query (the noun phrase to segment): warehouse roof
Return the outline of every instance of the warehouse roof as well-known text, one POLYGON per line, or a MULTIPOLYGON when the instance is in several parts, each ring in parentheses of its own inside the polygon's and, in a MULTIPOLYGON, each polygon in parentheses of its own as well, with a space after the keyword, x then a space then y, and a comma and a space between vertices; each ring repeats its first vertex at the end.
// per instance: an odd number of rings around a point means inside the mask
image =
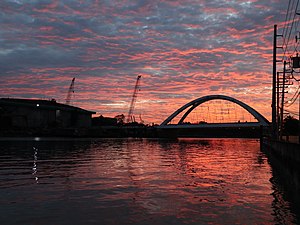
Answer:
POLYGON ((97 112, 90 111, 77 107, 59 103, 54 100, 55 99, 50 100, 34 99, 27 99, 7 98, 0 98, 0 106, 3 105, 9 105, 26 107, 35 108, 39 107, 37 108, 48 110, 54 110, 73 111, 78 112, 86 114, 94 114, 97 112))

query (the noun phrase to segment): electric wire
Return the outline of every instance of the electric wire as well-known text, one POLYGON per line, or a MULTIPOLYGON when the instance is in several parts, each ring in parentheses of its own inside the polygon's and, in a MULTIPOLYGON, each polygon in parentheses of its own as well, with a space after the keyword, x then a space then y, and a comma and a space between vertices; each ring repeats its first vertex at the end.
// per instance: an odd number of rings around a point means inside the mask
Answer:
MULTIPOLYGON (((298 82, 300 82, 300 79, 296 79, 294 75, 293 74, 292 72, 292 79, 293 79, 298 82)), ((298 73, 300 73, 300 72, 293 71, 293 72, 298 73)))
POLYGON ((288 6, 286 14, 285 23, 283 29, 282 35, 284 36, 284 34, 286 29, 288 18, 287 20, 288 16, 288 12, 289 14, 291 0, 289 0, 288 6))
POLYGON ((294 54, 290 53, 290 51, 289 44, 291 40, 291 36, 295 21, 295 15, 291 24, 291 26, 289 30, 288 37, 285 37, 284 39, 284 43, 285 45, 283 57, 285 61, 286 60, 288 59, 294 54))
MULTIPOLYGON (((284 51, 282 57, 283 61, 287 58, 289 58, 295 54, 295 52, 297 53, 300 40, 299 36, 296 36, 299 33, 298 28, 299 24, 299 20, 298 16, 296 19, 296 16, 300 14, 297 13, 298 9, 299 1, 300 0, 294 1, 289 0, 289 1, 284 25, 282 37, 283 35, 283 47, 284 51), (292 47, 290 44, 291 38, 293 31, 295 34, 296 40, 292 47), (289 54, 291 50, 292 54, 289 54)), ((300 87, 299 85, 297 89, 290 100, 284 102, 284 106, 287 107, 291 107, 296 101, 300 94, 300 87)), ((299 81, 294 77, 293 72, 298 73, 297 71, 292 71, 292 77, 294 80, 299 81)))
MULTIPOLYGON (((286 29, 289 30, 284 33, 286 34, 283 34, 283 45, 285 46, 284 49, 283 56, 283 60, 285 59, 286 55, 291 55, 289 54, 289 50, 288 48, 291 37, 292 32, 295 22, 295 18, 297 14, 296 13, 298 8, 299 0, 297 0, 297 2, 295 8, 294 14, 293 16, 292 12, 290 17, 288 17, 287 25, 288 24, 286 29), (293 18, 292 22, 290 22, 292 16, 293 18), (288 39, 287 36, 287 32, 288 34, 288 39)), ((293 9, 294 7, 294 1, 292 7, 293 9)))
POLYGON ((298 15, 297 10, 296 8, 295 14, 297 15, 297 19, 294 27, 295 39, 296 39, 295 41, 294 48, 294 52, 291 54, 293 55, 299 51, 297 50, 299 45, 299 40, 300 42, 299 38, 298 34, 299 34, 298 28, 300 19, 299 18, 299 13, 298 15))
POLYGON ((293 105, 297 99, 299 95, 300 91, 299 93, 299 88, 298 88, 297 92, 295 92, 294 96, 291 98, 293 99, 291 99, 288 101, 287 101, 284 103, 286 107, 289 107, 293 105))
MULTIPOLYGON (((295 26, 294 26, 295 22, 295 20, 297 13, 298 8, 299 0, 297 0, 296 6, 295 8, 293 20, 291 26, 290 33, 289 31, 289 36, 287 44, 287 47, 291 38, 291 34, 293 29, 293 26, 294 28, 295 33, 297 33, 297 29, 299 21, 299 18, 297 21, 295 26)), ((290 54, 291 57, 294 53, 291 53, 293 54, 290 54)))
POLYGON ((296 101, 298 98, 300 94, 299 87, 300 89, 300 85, 297 90, 291 100, 290 100, 286 102, 285 102, 284 106, 288 108, 289 107, 293 105, 296 101))
POLYGON ((290 114, 294 115, 299 116, 299 113, 295 111, 288 110, 284 109, 284 111, 290 114))

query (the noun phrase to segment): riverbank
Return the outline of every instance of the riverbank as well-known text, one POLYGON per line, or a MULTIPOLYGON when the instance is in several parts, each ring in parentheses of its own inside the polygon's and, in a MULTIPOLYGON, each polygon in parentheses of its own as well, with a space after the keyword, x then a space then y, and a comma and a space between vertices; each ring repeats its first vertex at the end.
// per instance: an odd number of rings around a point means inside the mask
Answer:
POLYGON ((0 137, 37 137, 35 136, 42 137, 60 137, 77 138, 82 137, 82 138, 86 137, 109 138, 134 137, 139 137, 148 138, 157 137, 157 132, 155 126, 98 126, 100 127, 82 128, 62 128, 48 129, 50 128, 44 129, 16 129, 4 130, 0 131, 0 137))
POLYGON ((289 164, 294 164, 300 167, 300 145, 299 143, 295 143, 284 141, 273 140, 267 139, 263 139, 261 144, 263 145, 263 149, 264 147, 269 153, 273 154, 278 157, 283 161, 289 164))
POLYGON ((120 138, 124 137, 153 138, 192 138, 260 138, 262 134, 262 127, 234 127, 226 126, 222 127, 206 126, 192 126, 188 127, 166 126, 163 127, 159 126, 151 126, 139 125, 131 126, 125 125, 123 126, 98 126, 87 128, 57 128, 35 129, 18 129, 0 130, 0 137, 69 137, 80 138, 78 137, 105 138, 120 138))

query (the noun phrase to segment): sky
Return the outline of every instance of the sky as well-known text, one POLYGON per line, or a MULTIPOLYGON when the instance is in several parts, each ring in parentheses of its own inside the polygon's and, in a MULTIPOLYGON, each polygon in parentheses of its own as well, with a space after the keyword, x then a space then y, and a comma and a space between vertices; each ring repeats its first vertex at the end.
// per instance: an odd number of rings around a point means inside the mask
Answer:
POLYGON ((160 123, 181 106, 199 97, 215 94, 227 95, 244 102, 254 108, 270 120, 271 116, 271 98, 273 31, 274 24, 278 24, 280 30, 283 26, 287 8, 287 1, 281 0, 158 0, 0 0, 0 98, 31 98, 54 99, 64 104, 73 76, 75 79, 74 94, 71 101, 72 105, 97 112, 102 115, 112 117, 121 114, 127 115, 137 76, 141 75, 141 84, 136 103, 135 113, 140 114, 146 123, 160 123))

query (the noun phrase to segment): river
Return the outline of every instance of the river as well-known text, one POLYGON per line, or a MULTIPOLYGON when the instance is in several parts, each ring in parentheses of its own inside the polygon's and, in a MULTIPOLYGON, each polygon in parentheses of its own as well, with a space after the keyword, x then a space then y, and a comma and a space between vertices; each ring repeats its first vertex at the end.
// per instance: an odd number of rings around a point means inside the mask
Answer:
POLYGON ((183 139, 175 140, 153 139, 35 139, 0 139, 0 218, 1 224, 13 225, 92 224, 150 224, 256 224, 300 224, 300 202, 298 176, 290 172, 285 172, 284 166, 278 166, 261 150, 259 141, 252 139, 183 139))

